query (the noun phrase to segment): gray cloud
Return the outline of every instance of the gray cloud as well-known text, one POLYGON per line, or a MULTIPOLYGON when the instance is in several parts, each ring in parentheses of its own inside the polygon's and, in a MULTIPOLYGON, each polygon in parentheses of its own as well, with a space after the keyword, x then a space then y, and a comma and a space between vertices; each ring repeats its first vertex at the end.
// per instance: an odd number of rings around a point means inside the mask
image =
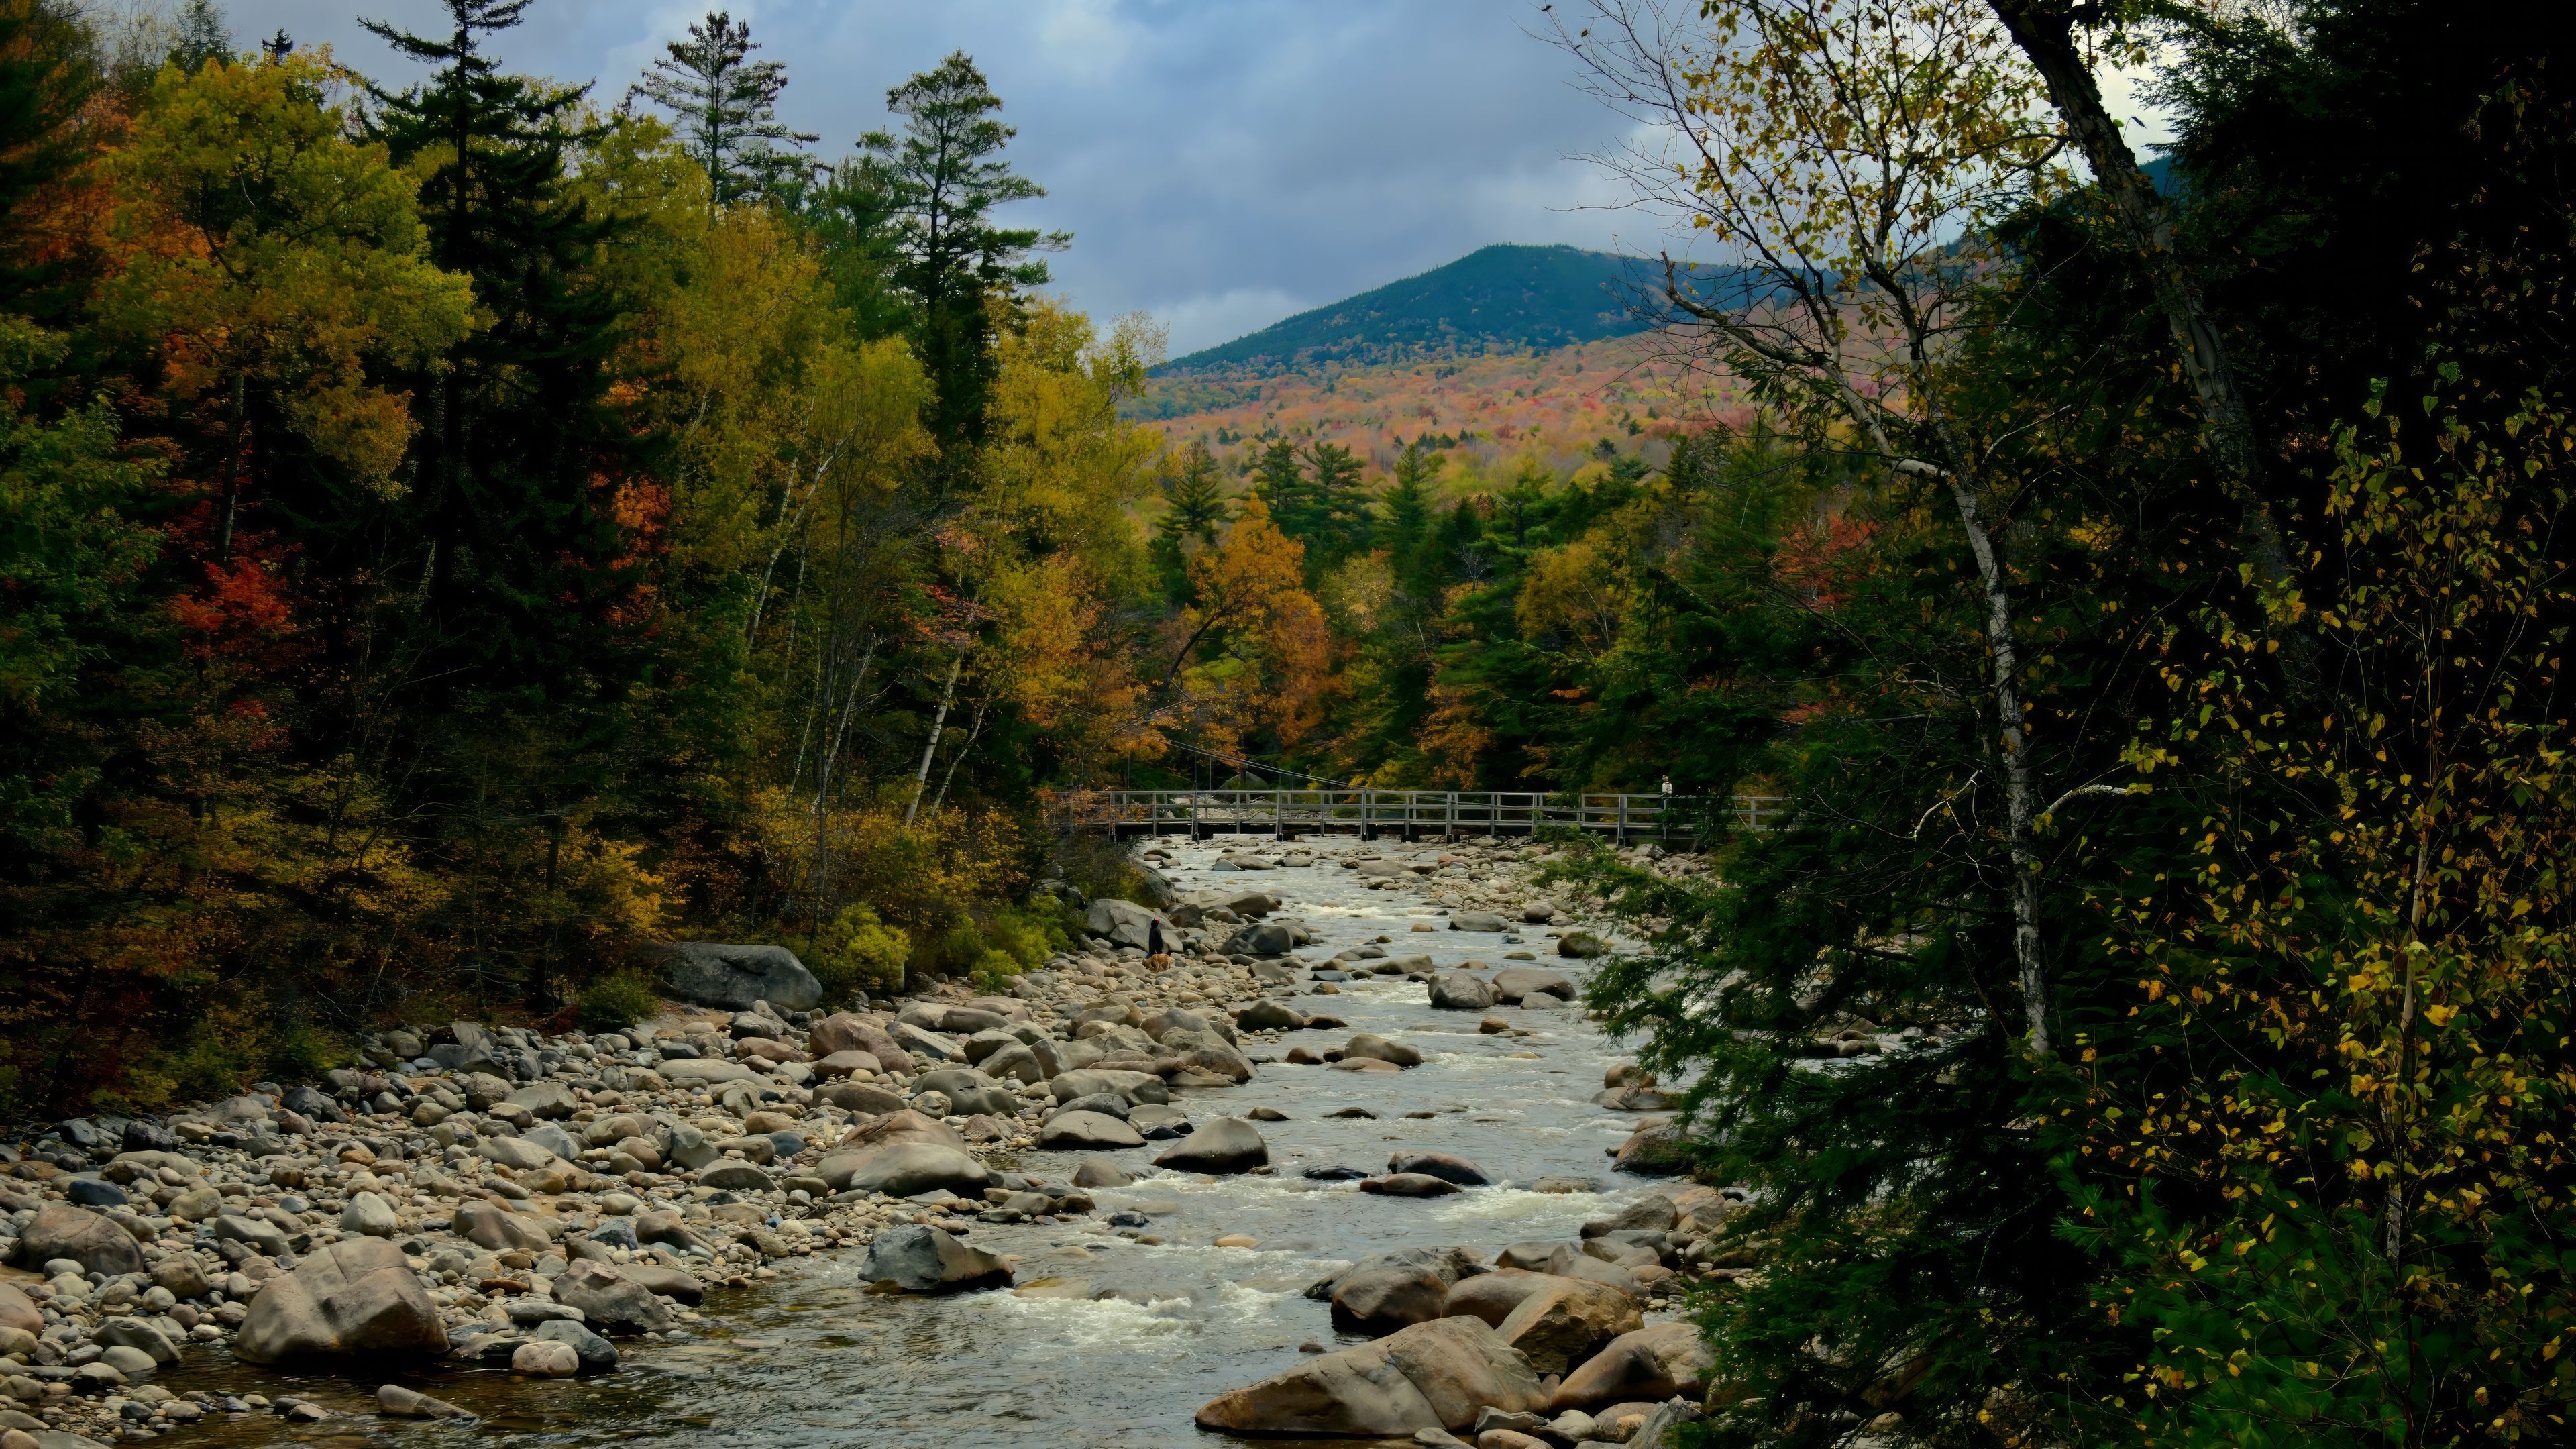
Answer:
MULTIPOLYGON (((885 124, 885 90, 958 47, 974 55, 1006 102, 1005 118, 1021 130, 1011 158, 1052 195, 1014 208, 1024 223, 1074 231, 1074 248, 1052 260, 1059 289, 1096 316, 1149 309, 1170 324, 1176 353, 1224 340, 1290 313, 1441 264, 1491 241, 1560 241, 1609 249, 1620 230, 1650 242, 1642 217, 1573 207, 1610 195, 1584 164, 1563 158, 1611 139, 1618 121, 1571 87, 1569 59, 1524 30, 1540 19, 1536 5, 1504 0, 767 0, 730 7, 790 72, 785 118, 837 155, 862 131, 885 124)), ((609 102, 706 6, 657 0, 540 0, 497 47, 511 67, 596 84, 609 102)), ((303 44, 330 42, 342 62, 382 80, 404 79, 385 46, 356 25, 359 14, 439 33, 444 10, 430 0, 231 0, 228 9, 242 43, 282 27, 303 44)))

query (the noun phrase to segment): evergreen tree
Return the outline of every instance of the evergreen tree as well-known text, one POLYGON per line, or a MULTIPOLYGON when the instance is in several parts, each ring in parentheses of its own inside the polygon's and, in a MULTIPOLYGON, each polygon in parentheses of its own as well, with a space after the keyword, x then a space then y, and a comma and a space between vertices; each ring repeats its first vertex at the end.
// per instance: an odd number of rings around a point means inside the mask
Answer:
POLYGON ((1160 482, 1167 510, 1157 529, 1162 536, 1177 541, 1194 535, 1207 545, 1216 543, 1220 528, 1229 515, 1216 462, 1204 439, 1195 439, 1184 452, 1179 466, 1160 482))
POLYGON ((1433 518, 1429 484, 1447 462, 1445 454, 1425 449, 1419 438, 1408 443, 1397 459, 1376 531, 1376 544, 1387 552, 1399 586, 1415 599, 1426 599, 1437 592, 1438 561, 1427 546, 1432 538, 1433 518))
POLYGON ((11 0, 0 4, 0 308, 47 322, 57 317, 66 300, 59 288, 75 269, 73 262, 45 243, 44 216, 34 201, 84 163, 86 139, 75 122, 99 84, 86 41, 72 7, 57 0, 11 0))
POLYGON ((1047 265, 1029 253, 1068 246, 1069 233, 999 227, 990 217, 995 206, 1045 196, 1043 188, 1013 171, 999 155, 1016 131, 992 117, 1003 106, 971 59, 962 50, 889 92, 888 107, 906 123, 903 134, 874 130, 858 143, 876 167, 894 223, 897 281, 915 300, 915 347, 938 388, 932 430, 947 452, 980 442, 995 363, 992 304, 1048 282, 1047 265))
POLYGON ((1252 492, 1261 500, 1272 519, 1285 533, 1289 530, 1285 520, 1302 518, 1309 496, 1307 479, 1295 446, 1284 439, 1275 438, 1265 446, 1252 467, 1252 492))
POLYGON ((193 74, 211 60, 231 58, 235 53, 229 24, 220 6, 209 0, 187 0, 176 20, 177 38, 168 56, 172 63, 193 74))
POLYGON ((690 25, 686 39, 667 43, 666 52, 628 92, 671 111, 688 150, 706 172, 714 202, 722 206, 775 191, 804 172, 806 164, 785 147, 811 145, 818 137, 792 131, 775 117, 776 102, 787 81, 784 63, 747 58, 760 45, 750 39, 747 21, 735 21, 724 11, 711 11, 703 22, 690 25))

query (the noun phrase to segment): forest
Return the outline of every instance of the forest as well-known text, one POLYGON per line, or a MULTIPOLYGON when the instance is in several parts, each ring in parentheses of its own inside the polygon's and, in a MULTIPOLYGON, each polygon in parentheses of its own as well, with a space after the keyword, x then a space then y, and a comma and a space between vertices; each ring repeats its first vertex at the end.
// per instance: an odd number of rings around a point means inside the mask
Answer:
POLYGON ((1716 1444, 2437 1444, 2559 1442, 2576 1388, 2575 1118, 2576 799, 2566 696, 2576 89, 2552 63, 2571 14, 2530 0, 1594 0, 1533 22, 1631 131, 1595 162, 1723 270, 1641 256, 1652 332, 1557 353, 1272 376, 1156 403, 1154 324, 1087 318, 1051 291, 1046 257, 1079 239, 1018 227, 1002 100, 966 53, 929 63, 838 160, 776 118, 788 71, 728 14, 693 25, 630 87, 571 88, 512 71, 505 46, 531 0, 452 0, 440 35, 372 28, 428 79, 388 89, 356 58, 238 41, 209 0, 107 22, 59 0, 0 5, 0 1105, 16 1116, 163 1105, 330 1064, 350 1031, 450 1013, 572 1023, 631 1010, 635 942, 692 936, 789 944, 838 997, 949 976, 994 986, 1066 941, 1048 873, 1115 889, 1119 861, 1065 858, 1045 826, 1050 791, 1239 781, 1787 796, 1778 829, 1707 822, 1713 871, 1678 880, 1582 851, 1563 871, 1649 943, 1603 969, 1590 1003, 1684 1093, 1688 1165, 1747 1192, 1739 1273, 1693 1300, 1727 1371, 1700 1433, 1716 1444), (2117 69, 2174 120, 2169 147, 2135 148, 2104 88, 2117 69), (1817 1069, 1855 1027, 1927 1044, 1817 1069))

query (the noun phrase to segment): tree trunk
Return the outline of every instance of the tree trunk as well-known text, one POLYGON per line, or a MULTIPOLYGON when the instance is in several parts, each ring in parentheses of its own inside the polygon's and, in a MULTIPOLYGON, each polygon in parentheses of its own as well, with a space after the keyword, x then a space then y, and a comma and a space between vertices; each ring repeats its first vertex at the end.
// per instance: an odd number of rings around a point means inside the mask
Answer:
POLYGON ((2279 585, 2291 576, 2284 541, 2263 497, 2263 464, 2248 411, 2214 320, 2175 251, 2173 209, 2144 173, 2103 101, 2092 70, 2074 43, 2072 8, 2062 0, 1986 0, 2041 77, 2052 102, 2110 200, 2123 231, 2141 256, 2200 402, 2211 447, 2240 502, 2248 552, 2264 584, 2279 585))
POLYGON ((931 811, 935 816, 941 807, 959 766, 972 749, 978 738, 989 704, 979 704, 972 720, 969 735, 944 773, 942 784, 931 802, 931 811))
POLYGON ((961 648, 952 663, 952 667, 917 774, 915 792, 907 811, 904 822, 907 829, 913 824, 927 784, 928 773, 944 727, 944 722, 953 702, 955 689, 959 679, 966 650, 961 648))
POLYGON ((225 454, 220 532, 215 557, 218 565, 227 564, 234 531, 238 496, 238 469, 245 422, 245 378, 237 372, 233 380, 227 447, 225 454))

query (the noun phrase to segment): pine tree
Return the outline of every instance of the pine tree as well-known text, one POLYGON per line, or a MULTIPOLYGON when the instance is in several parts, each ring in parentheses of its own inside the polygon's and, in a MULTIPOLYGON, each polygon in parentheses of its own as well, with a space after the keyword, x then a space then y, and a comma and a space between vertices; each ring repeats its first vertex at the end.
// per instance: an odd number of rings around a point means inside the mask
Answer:
POLYGON ((235 54, 230 26, 222 9, 211 0, 187 0, 176 20, 178 37, 170 52, 169 61, 192 74, 211 60, 228 59, 235 54))
POLYGON ((776 103, 788 80, 783 62, 748 60, 758 43, 751 40, 747 21, 734 21, 726 11, 711 11, 703 22, 690 25, 686 40, 668 42, 666 52, 628 92, 671 111, 688 150, 706 172, 714 202, 720 206, 771 193, 804 174, 807 164, 786 147, 811 145, 818 137, 793 131, 775 118, 776 103))
POLYGON ((1003 203, 1044 197, 1043 187, 1011 170, 999 153, 1017 132, 992 117, 1003 106, 971 59, 962 50, 889 92, 888 108, 905 120, 905 132, 873 131, 858 143, 878 169, 894 219, 899 282, 919 307, 915 345, 938 389, 932 429, 955 466, 956 445, 980 442, 985 402, 995 370, 991 304, 1048 282, 1047 265, 1029 253, 1061 249, 1070 243, 1069 233, 998 227, 989 215, 1003 203))
POLYGON ((1195 438, 1184 452, 1179 467, 1163 479, 1160 486, 1168 509, 1157 530, 1162 536, 1176 542, 1194 535, 1207 545, 1216 543, 1220 527, 1229 516, 1216 463, 1204 440, 1195 438))
POLYGON ((1376 544, 1388 553, 1399 586, 1416 599, 1428 598, 1438 590, 1438 561, 1427 546, 1432 538, 1433 518, 1429 484, 1448 460, 1443 454, 1426 449, 1417 437, 1399 454, 1376 528, 1376 544))

